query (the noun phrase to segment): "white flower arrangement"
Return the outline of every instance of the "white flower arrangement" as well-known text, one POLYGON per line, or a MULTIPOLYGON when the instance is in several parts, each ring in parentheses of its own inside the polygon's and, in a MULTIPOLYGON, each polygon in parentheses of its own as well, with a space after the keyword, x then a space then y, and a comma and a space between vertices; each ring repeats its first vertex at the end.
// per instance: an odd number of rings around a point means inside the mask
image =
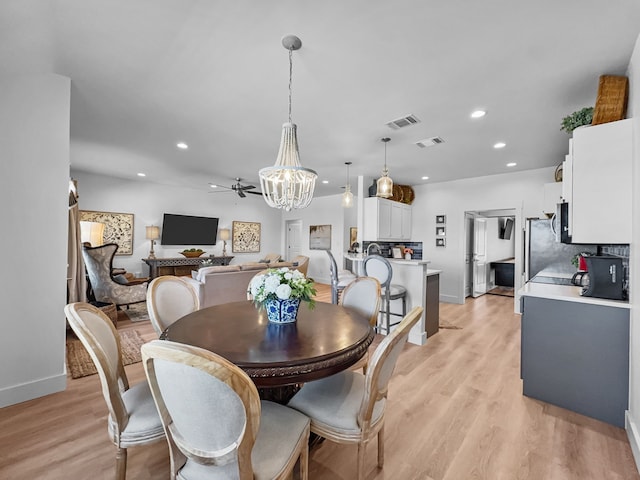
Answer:
POLYGON ((249 291, 253 298, 255 304, 262 307, 269 300, 282 300, 297 299, 308 302, 310 309, 314 308, 315 304, 313 297, 316 293, 313 280, 305 277, 302 273, 296 270, 291 270, 287 267, 275 269, 269 269, 263 274, 255 276, 249 286, 249 291))

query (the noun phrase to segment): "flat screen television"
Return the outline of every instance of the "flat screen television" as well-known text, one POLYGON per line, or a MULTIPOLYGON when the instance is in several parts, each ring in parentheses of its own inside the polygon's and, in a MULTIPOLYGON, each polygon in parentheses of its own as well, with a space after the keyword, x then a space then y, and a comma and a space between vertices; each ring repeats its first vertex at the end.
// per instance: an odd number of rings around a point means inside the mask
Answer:
POLYGON ((218 224, 219 219, 214 217, 191 216, 165 213, 164 215, 161 238, 161 245, 189 245, 193 246, 206 245, 216 245, 218 224))

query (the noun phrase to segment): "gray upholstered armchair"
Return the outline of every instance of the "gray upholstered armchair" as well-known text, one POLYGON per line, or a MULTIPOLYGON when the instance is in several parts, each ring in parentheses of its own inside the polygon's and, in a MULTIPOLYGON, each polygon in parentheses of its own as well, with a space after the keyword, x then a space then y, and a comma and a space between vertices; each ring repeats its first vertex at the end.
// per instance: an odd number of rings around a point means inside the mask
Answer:
POLYGON ((147 283, 135 285, 124 285, 115 281, 111 275, 113 258, 117 250, 118 244, 110 243, 97 247, 83 247, 83 257, 89 277, 90 283, 97 301, 116 304, 118 306, 147 301, 146 300, 147 283))

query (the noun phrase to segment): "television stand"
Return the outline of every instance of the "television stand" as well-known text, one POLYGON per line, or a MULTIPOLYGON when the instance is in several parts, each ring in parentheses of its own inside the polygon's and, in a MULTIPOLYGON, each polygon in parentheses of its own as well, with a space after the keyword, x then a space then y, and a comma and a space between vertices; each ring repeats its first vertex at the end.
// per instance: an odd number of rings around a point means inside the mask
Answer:
POLYGON ((203 261, 208 260, 212 261, 214 265, 229 265, 230 261, 235 257, 231 256, 215 256, 207 257, 203 256, 194 258, 181 257, 165 258, 145 258, 141 259, 149 266, 149 276, 151 280, 159 276, 167 275, 182 276, 191 276, 191 271, 198 268, 203 261))

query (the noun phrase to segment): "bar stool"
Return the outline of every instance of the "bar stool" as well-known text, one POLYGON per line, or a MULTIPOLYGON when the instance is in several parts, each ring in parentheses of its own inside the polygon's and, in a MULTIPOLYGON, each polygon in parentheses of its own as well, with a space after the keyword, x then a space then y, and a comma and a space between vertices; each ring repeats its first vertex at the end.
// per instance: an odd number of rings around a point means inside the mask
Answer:
POLYGON ((330 250, 326 250, 330 260, 331 283, 332 301, 333 304, 338 304, 340 292, 351 282, 356 279, 356 275, 347 270, 341 269, 339 270, 335 259, 330 250))
POLYGON ((406 314, 406 298, 407 292, 404 286, 391 283, 393 271, 390 262, 380 255, 368 255, 363 261, 363 269, 366 276, 377 278, 380 283, 382 290, 382 296, 384 308, 379 312, 385 314, 385 333, 389 334, 391 326, 398 325, 400 321, 390 324, 390 316, 393 315, 403 318, 406 314), (390 301, 398 299, 402 299, 402 313, 394 313, 390 311, 390 301))

